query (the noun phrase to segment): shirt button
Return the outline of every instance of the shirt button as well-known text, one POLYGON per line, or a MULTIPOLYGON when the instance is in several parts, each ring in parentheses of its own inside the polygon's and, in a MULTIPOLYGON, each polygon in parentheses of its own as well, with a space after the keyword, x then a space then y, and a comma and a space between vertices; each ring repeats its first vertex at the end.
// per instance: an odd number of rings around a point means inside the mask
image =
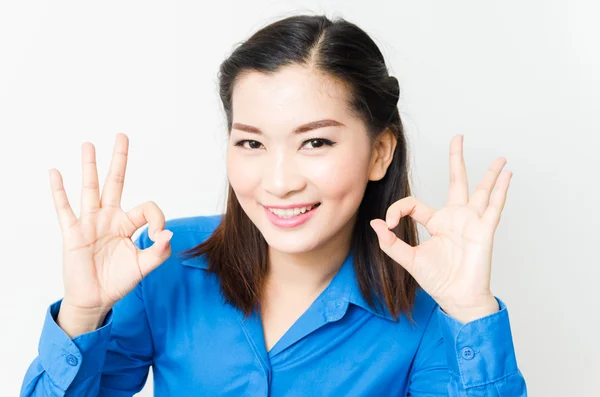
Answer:
POLYGON ((463 348, 461 353, 463 358, 467 360, 471 360, 474 356, 474 352, 472 348, 468 347, 464 347, 466 348, 463 348))
POLYGON ((68 355, 66 358, 67 363, 72 366, 76 366, 78 363, 78 358, 73 355, 68 355))

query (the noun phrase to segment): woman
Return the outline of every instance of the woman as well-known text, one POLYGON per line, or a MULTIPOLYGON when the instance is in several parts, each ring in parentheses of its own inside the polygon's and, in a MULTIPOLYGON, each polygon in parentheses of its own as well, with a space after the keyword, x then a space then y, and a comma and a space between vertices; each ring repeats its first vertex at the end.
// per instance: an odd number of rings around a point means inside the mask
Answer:
POLYGON ((450 146, 451 183, 446 207, 436 211, 411 196, 405 135, 397 107, 399 88, 397 79, 389 75, 381 52, 365 32, 343 19, 332 21, 323 16, 292 16, 265 27, 237 48, 220 67, 220 91, 228 126, 227 173, 230 185, 226 214, 168 220, 152 201, 124 213, 120 207, 128 150, 128 137, 118 134, 107 180, 100 197, 93 144, 82 145, 83 186, 80 218, 71 211, 59 171, 50 171, 51 186, 64 241, 64 298, 49 306, 36 357, 23 380, 22 395, 130 396, 142 389, 152 364, 156 396, 218 395, 235 396, 526 396, 525 381, 517 366, 506 306, 489 291, 493 239, 504 204, 511 174, 502 170, 507 160, 496 159, 470 198, 460 136, 453 137, 450 146), (415 222, 422 223, 433 237, 419 245, 415 222), (148 224, 134 244, 130 238, 143 225, 148 224))

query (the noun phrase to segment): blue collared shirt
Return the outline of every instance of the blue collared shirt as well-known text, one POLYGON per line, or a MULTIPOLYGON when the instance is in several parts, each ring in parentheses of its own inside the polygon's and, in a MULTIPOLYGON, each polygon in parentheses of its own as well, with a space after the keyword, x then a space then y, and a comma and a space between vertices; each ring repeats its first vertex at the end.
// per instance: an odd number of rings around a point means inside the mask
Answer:
MULTIPOLYGON (((246 319, 239 310, 223 301, 217 277, 206 270, 207 264, 203 257, 184 260, 173 254, 114 306, 99 329, 71 339, 55 322, 62 300, 56 301, 48 308, 39 343, 39 353, 25 373, 20 396, 131 396, 142 389, 152 365, 155 396, 430 396, 526 396, 525 381, 517 366, 506 305, 498 297, 500 311, 463 325, 445 313, 423 289, 418 291, 412 316, 416 324, 412 324, 404 315, 394 322, 387 309, 379 313, 371 309, 361 295, 353 268, 353 256, 351 252, 330 284, 270 350, 266 351, 261 320, 257 312, 246 319)), ((220 221, 221 215, 171 219, 164 228, 174 232, 171 242, 174 253, 196 246, 210 235, 220 221)), ((152 245, 146 227, 134 243, 142 249, 152 245)))

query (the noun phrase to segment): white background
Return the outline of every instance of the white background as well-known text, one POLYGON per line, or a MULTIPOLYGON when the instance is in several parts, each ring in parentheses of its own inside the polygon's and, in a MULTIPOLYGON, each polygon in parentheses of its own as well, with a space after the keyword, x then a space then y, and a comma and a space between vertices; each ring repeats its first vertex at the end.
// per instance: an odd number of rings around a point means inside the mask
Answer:
MULTIPOLYGON (((193 1, 166 2, 116 1, 93 2, 7 1, 0 4, 0 151, 1 259, 0 396, 17 396, 25 371, 37 353, 37 345, 47 306, 62 296, 61 236, 49 189, 48 168, 60 169, 74 210, 78 214, 81 183, 80 146, 85 140, 95 143, 101 182, 106 175, 116 132, 124 132, 130 137, 130 154, 122 207, 127 210, 147 200, 155 200, 168 218, 220 213, 225 195, 225 121, 217 93, 217 70, 236 45, 261 27, 282 17, 305 12, 344 17, 366 30, 381 47, 391 71, 401 83, 400 108, 410 141, 415 195, 437 209, 445 203, 449 180, 448 151, 452 135, 465 134, 465 156, 472 190, 496 156, 505 156, 514 174, 494 247, 492 291, 508 304, 518 361, 532 396, 592 396, 600 389, 598 277, 600 237, 598 173, 600 95, 599 6, 591 1, 301 1, 216 1, 209 7, 193 1)), ((141 396, 152 395, 151 376, 141 396)))

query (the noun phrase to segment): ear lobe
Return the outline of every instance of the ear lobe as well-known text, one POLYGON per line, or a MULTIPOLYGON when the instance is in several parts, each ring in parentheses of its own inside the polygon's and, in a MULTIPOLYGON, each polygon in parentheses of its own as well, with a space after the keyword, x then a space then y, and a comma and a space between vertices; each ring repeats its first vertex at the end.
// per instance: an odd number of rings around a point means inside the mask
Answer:
POLYGON ((382 169, 382 164, 381 159, 377 152, 375 151, 373 152, 369 173, 369 180, 372 181, 377 181, 381 179, 382 179, 385 174, 385 170, 382 169))
POLYGON ((378 166, 376 169, 372 170, 371 174, 370 172, 369 180, 372 181, 376 181, 380 180, 385 176, 385 172, 382 173, 380 168, 378 166))

